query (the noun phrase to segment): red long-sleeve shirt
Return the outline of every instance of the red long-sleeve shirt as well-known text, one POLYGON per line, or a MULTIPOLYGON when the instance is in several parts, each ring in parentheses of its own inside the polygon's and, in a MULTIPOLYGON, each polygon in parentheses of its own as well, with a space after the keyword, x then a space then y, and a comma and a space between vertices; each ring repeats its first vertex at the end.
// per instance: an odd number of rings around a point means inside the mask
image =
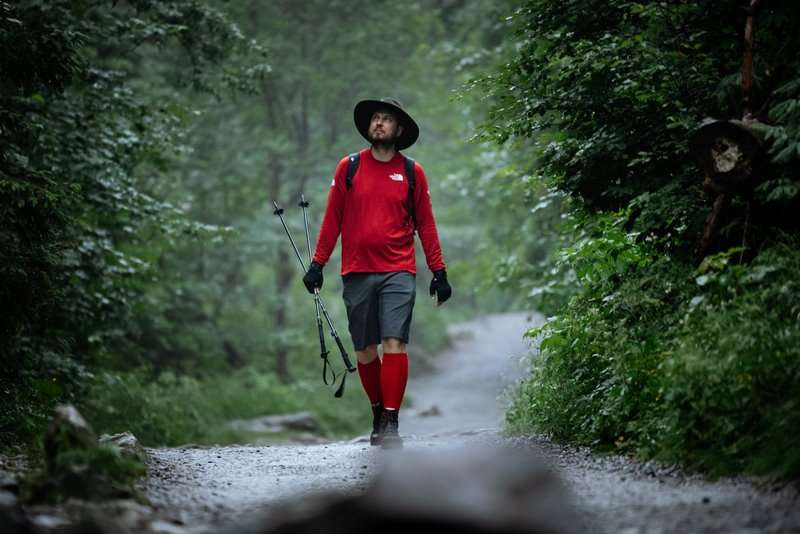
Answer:
MULTIPOLYGON (((349 192, 346 187, 346 176, 349 158, 345 156, 337 165, 319 235, 313 260, 322 265, 327 263, 341 232, 342 240, 342 276, 352 272, 381 272, 404 271, 416 273, 413 223, 406 206, 408 202, 408 182, 405 176, 403 156, 399 152, 388 162, 377 161, 372 155, 370 147, 360 151, 360 161, 349 192)), ((417 229, 429 269, 436 271, 445 268, 431 204, 428 182, 422 167, 415 162, 414 210, 417 222, 417 229)))

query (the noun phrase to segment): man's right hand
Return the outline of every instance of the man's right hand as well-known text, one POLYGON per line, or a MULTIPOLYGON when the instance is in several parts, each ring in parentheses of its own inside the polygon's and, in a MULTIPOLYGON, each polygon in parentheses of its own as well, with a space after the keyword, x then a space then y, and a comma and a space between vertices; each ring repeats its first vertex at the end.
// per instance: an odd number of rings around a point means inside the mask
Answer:
POLYGON ((303 278, 303 282, 309 293, 313 294, 315 288, 321 288, 323 284, 322 265, 316 262, 312 262, 303 278))

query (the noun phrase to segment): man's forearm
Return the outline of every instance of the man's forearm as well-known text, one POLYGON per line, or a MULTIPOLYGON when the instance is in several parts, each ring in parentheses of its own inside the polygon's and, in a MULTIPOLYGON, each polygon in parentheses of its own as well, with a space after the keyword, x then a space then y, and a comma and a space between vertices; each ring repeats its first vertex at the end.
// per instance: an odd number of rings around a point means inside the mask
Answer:
POLYGON ((322 266, 326 265, 338 240, 340 229, 336 228, 326 231, 323 223, 323 228, 321 228, 314 255, 312 260, 322 266))
POLYGON ((313 260, 323 266, 327 263, 335 247, 340 234, 342 221, 344 200, 340 191, 334 186, 332 186, 329 194, 325 212, 318 236, 313 260))
POLYGON ((419 228, 418 233, 426 259, 426 263, 431 271, 434 272, 447 268, 444 262, 440 243, 437 230, 435 225, 432 221, 428 228, 419 228))

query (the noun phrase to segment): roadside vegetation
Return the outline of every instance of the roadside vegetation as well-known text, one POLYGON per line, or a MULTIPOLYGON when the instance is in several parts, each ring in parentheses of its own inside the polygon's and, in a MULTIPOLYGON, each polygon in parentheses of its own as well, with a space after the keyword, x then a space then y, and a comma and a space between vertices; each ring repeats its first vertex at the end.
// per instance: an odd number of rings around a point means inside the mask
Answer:
MULTIPOLYGON (((800 20, 800 8, 792 3, 763 2, 755 17, 754 84, 749 104, 766 147, 766 161, 747 192, 733 196, 708 247, 698 246, 716 195, 689 154, 690 138, 705 118, 740 119, 747 110, 741 94, 746 2, 549 2, 533 0, 514 12, 515 42, 505 64, 473 85, 493 96, 493 107, 481 135, 528 157, 529 163, 516 171, 529 192, 546 190, 563 211, 552 251, 540 262, 522 262, 510 271, 510 283, 530 286, 529 299, 552 316, 545 326, 527 333, 541 342, 529 375, 520 385, 506 415, 511 432, 546 432, 556 439, 685 465, 714 474, 744 472, 781 477, 800 476, 800 452, 793 437, 800 435, 800 223, 797 215, 800 204, 800 99, 800 38, 791 30, 800 20)), ((529 221, 532 233, 553 229, 553 218, 529 202, 540 222, 529 221)))
POLYGON ((357 375, 350 375, 347 381, 348 394, 335 401, 330 391, 311 379, 284 384, 272 373, 247 368, 220 376, 201 378, 169 372, 162 373, 153 381, 147 373, 107 374, 97 379, 83 404, 86 417, 95 425, 110 433, 130 431, 145 443, 163 445, 245 443, 257 438, 278 438, 278 435, 262 436, 230 428, 227 423, 236 419, 248 419, 270 414, 284 414, 305 411, 312 411, 318 420, 322 437, 343 438, 361 433, 372 422, 363 409, 363 401, 356 393, 359 386, 357 375))

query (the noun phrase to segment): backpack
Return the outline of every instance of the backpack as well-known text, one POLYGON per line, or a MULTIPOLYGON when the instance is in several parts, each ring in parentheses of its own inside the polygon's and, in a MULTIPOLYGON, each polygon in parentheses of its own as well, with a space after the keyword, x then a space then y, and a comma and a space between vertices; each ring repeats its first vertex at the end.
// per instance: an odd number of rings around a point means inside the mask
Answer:
MULTIPOLYGON (((413 229, 416 230, 417 224, 414 208, 415 171, 415 160, 404 155, 404 167, 406 178, 408 182, 408 197, 407 210, 413 221, 413 229)), ((346 191, 351 190, 353 178, 358 168, 360 161, 360 153, 356 152, 349 155, 348 158, 349 159, 346 177, 346 191)))

